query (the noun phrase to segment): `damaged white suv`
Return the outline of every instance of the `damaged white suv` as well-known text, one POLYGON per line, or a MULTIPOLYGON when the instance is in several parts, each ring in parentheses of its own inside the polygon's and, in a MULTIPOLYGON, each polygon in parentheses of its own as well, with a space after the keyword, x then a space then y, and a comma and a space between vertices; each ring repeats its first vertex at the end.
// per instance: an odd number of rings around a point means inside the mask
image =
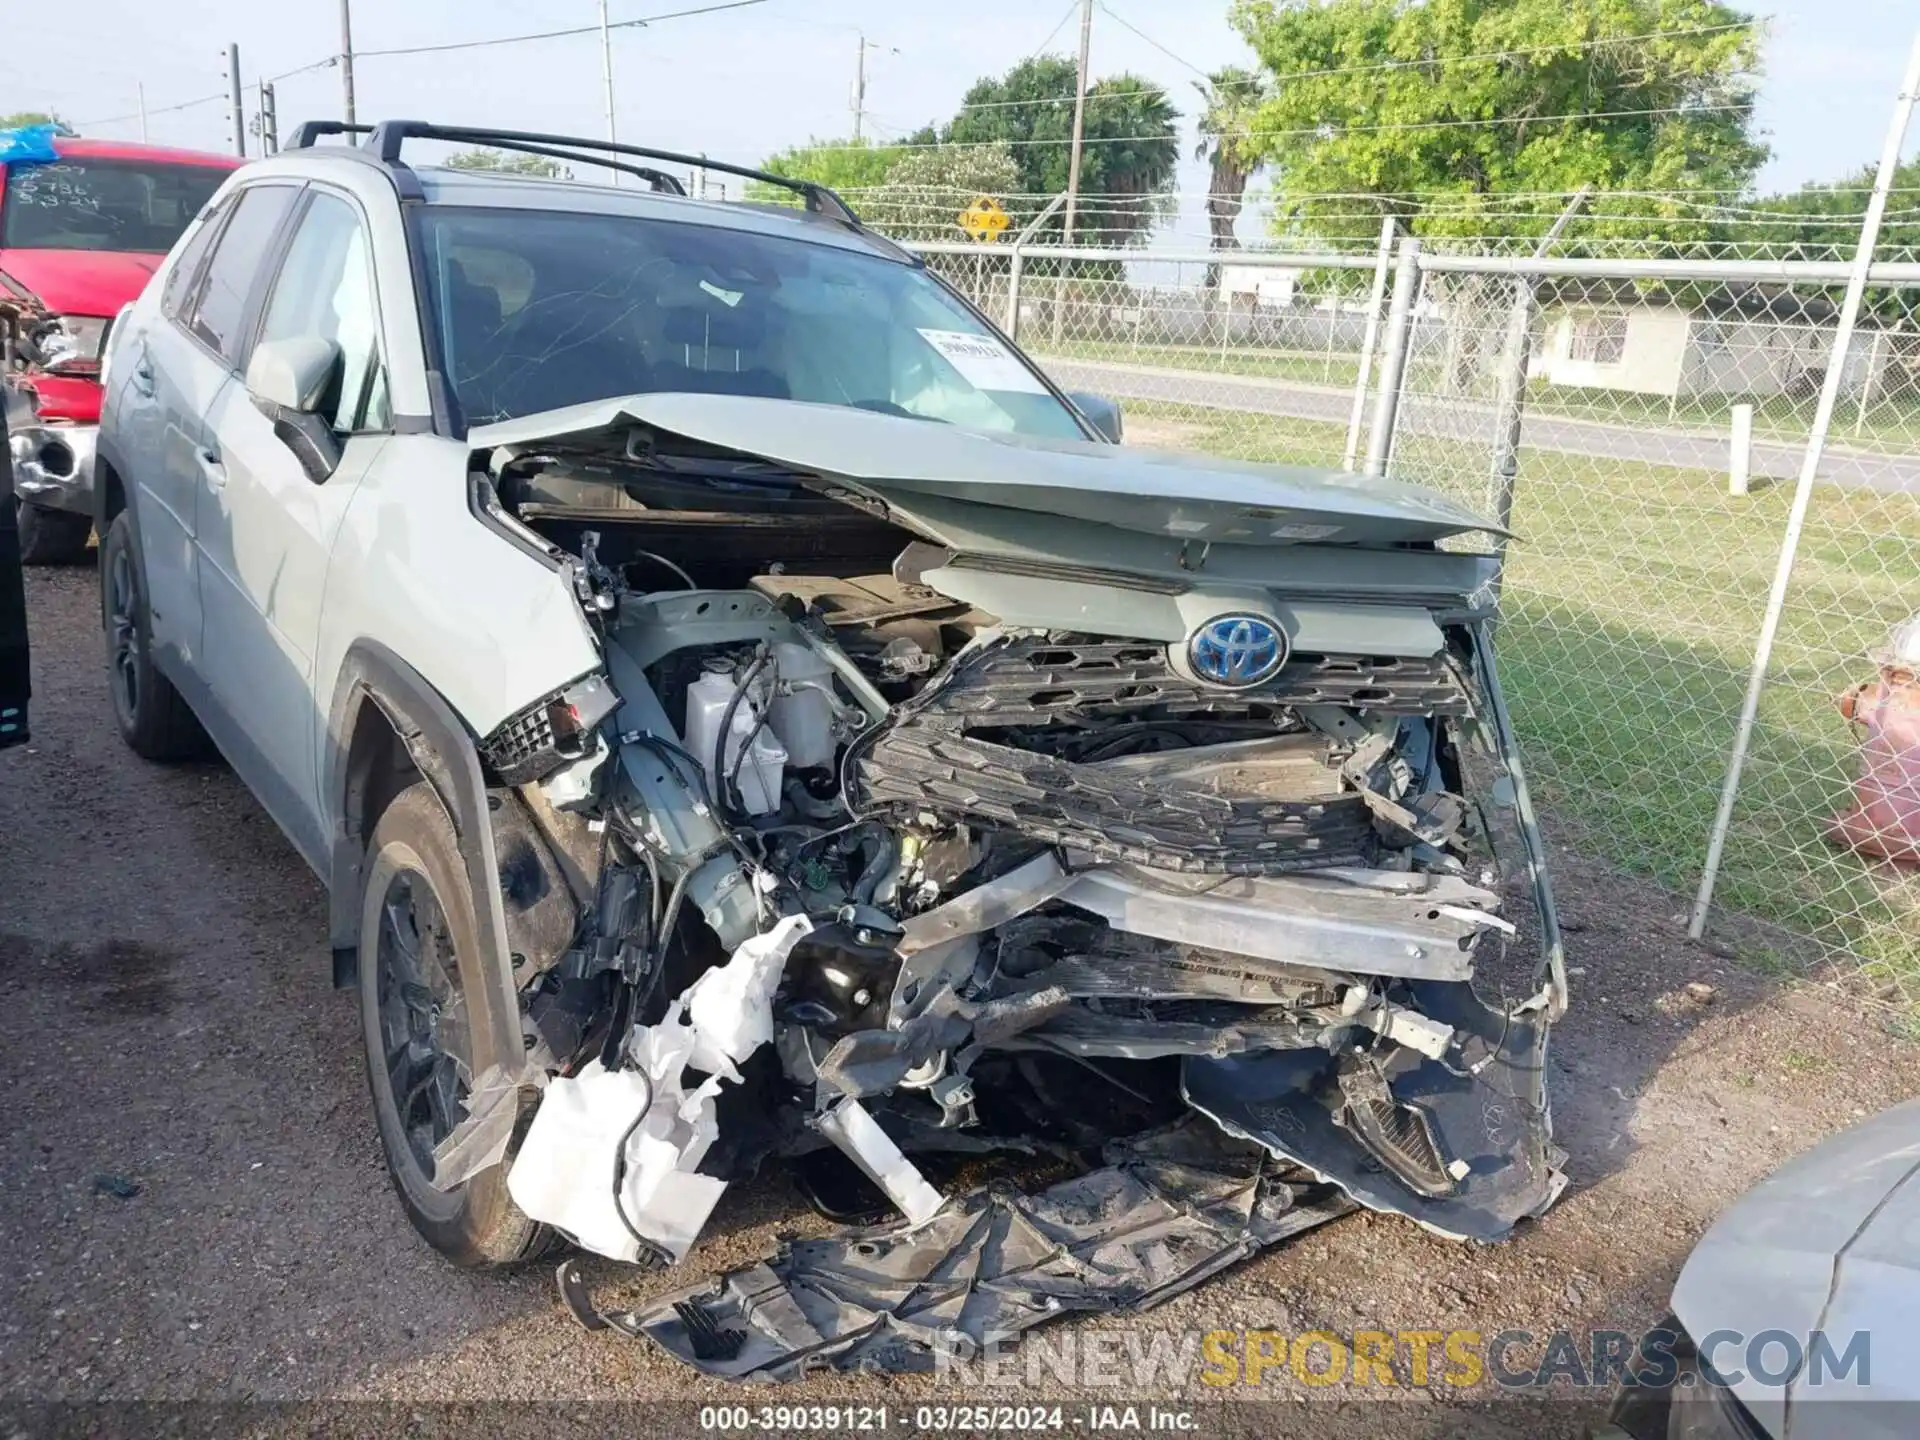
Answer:
POLYGON ((327 124, 229 180, 113 333, 98 464, 103 600, 117 722, 134 750, 163 760, 212 739, 330 888, 335 980, 359 988, 376 1118, 400 1200, 427 1241, 463 1265, 526 1259, 558 1235, 624 1260, 681 1261, 725 1187, 777 1159, 830 1214, 886 1222, 697 1284, 642 1313, 601 1316, 567 1265, 562 1287, 582 1320, 644 1334, 711 1373, 781 1377, 812 1365, 904 1366, 1066 1313, 1149 1304, 1358 1203, 1481 1241, 1548 1207, 1563 1185, 1543 1088, 1546 1035, 1566 1003, 1558 931, 1489 645, 1494 559, 1436 543, 1491 527, 1438 496, 1388 481, 1121 448, 1115 412, 1064 396, 973 308, 823 189, 777 178, 805 208, 700 203, 649 163, 704 163, 631 146, 390 121, 359 144, 327 124), (625 171, 651 188, 578 185, 404 164, 403 141, 503 145, 625 171), (1031 1194, 978 1175, 1045 1169, 1031 1194))

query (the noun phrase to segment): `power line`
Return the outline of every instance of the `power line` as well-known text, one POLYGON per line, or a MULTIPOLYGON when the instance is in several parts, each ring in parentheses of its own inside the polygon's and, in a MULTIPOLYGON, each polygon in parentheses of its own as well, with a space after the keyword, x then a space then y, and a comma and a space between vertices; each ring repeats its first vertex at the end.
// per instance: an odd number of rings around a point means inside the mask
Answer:
MULTIPOLYGON (((522 43, 585 34, 599 34, 600 27, 596 25, 511 36, 419 46, 355 51, 355 59, 445 52, 522 43)), ((659 14, 609 24, 608 29, 638 28, 666 20, 703 15, 764 4, 768 0, 727 0, 723 3, 659 14)), ((228 99, 226 90, 163 107, 147 107, 147 116, 173 113, 228 99)), ((268 78, 268 84, 311 71, 338 66, 341 56, 331 55, 268 78)), ((122 122, 139 118, 140 111, 74 123, 76 129, 122 122)))
MULTIPOLYGON (((519 35, 415 46, 355 51, 355 59, 450 52, 600 33, 601 27, 595 24, 519 35)), ((764 4, 768 0, 725 0, 727 2, 610 23, 606 29, 641 28, 660 21, 710 14, 764 4)))
POLYGON ((1134 35, 1182 66, 1209 81, 1211 77, 1207 72, 1174 52, 1118 14, 1102 0, 1096 0, 1100 9, 1110 18, 1134 35))
MULTIPOLYGON (((1079 8, 1078 0, 1069 0, 1068 8, 1047 35, 1021 63, 1029 63, 1040 55, 1055 38, 1079 8)), ((1030 102, 1014 102, 1018 103, 1032 103, 1030 102)))

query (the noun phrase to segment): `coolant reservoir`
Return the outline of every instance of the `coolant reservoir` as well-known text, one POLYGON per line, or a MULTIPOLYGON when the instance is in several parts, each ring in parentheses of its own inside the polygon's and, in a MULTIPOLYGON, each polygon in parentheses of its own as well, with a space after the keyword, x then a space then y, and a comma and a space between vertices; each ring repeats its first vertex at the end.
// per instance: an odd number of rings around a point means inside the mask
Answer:
POLYGON ((712 774, 712 763, 725 714, 740 686, 738 675, 710 670, 688 687, 685 731, 688 749, 709 771, 714 795, 721 796, 730 776, 737 787, 742 807, 750 814, 768 814, 778 807, 784 768, 789 756, 779 739, 760 723, 768 691, 764 680, 757 681, 735 708, 719 774, 712 774))
POLYGON ((831 765, 836 750, 831 730, 833 708, 830 698, 832 667, 816 650, 802 643, 779 642, 774 645, 775 665, 779 682, 771 707, 770 725, 785 750, 790 764, 802 768, 831 765))

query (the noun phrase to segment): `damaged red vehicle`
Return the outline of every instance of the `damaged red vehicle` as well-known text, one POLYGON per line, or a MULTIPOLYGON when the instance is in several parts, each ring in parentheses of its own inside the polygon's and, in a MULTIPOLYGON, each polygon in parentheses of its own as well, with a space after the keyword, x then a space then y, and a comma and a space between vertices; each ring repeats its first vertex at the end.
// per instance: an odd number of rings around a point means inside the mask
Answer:
POLYGON ((22 560, 28 564, 68 564, 82 557, 93 523, 93 454, 102 397, 100 358, 112 318, 138 295, 184 229, 240 160, 234 157, 162 147, 55 136, 51 140, 52 159, 14 158, 0 162, 0 331, 22 560))

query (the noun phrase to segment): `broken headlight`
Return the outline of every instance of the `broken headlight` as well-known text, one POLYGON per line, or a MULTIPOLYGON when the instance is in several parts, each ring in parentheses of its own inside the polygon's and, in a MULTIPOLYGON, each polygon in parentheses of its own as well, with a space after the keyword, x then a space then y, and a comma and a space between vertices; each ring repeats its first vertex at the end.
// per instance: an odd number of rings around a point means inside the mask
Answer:
POLYGON ((34 324, 28 332, 24 351, 27 359, 46 372, 65 374, 89 373, 97 369, 110 321, 103 317, 50 316, 34 324))
POLYGON ((604 675, 588 675, 509 716, 481 742, 482 754, 503 783, 516 786, 539 781, 569 762, 583 757, 593 748, 595 728, 621 701, 604 675))

